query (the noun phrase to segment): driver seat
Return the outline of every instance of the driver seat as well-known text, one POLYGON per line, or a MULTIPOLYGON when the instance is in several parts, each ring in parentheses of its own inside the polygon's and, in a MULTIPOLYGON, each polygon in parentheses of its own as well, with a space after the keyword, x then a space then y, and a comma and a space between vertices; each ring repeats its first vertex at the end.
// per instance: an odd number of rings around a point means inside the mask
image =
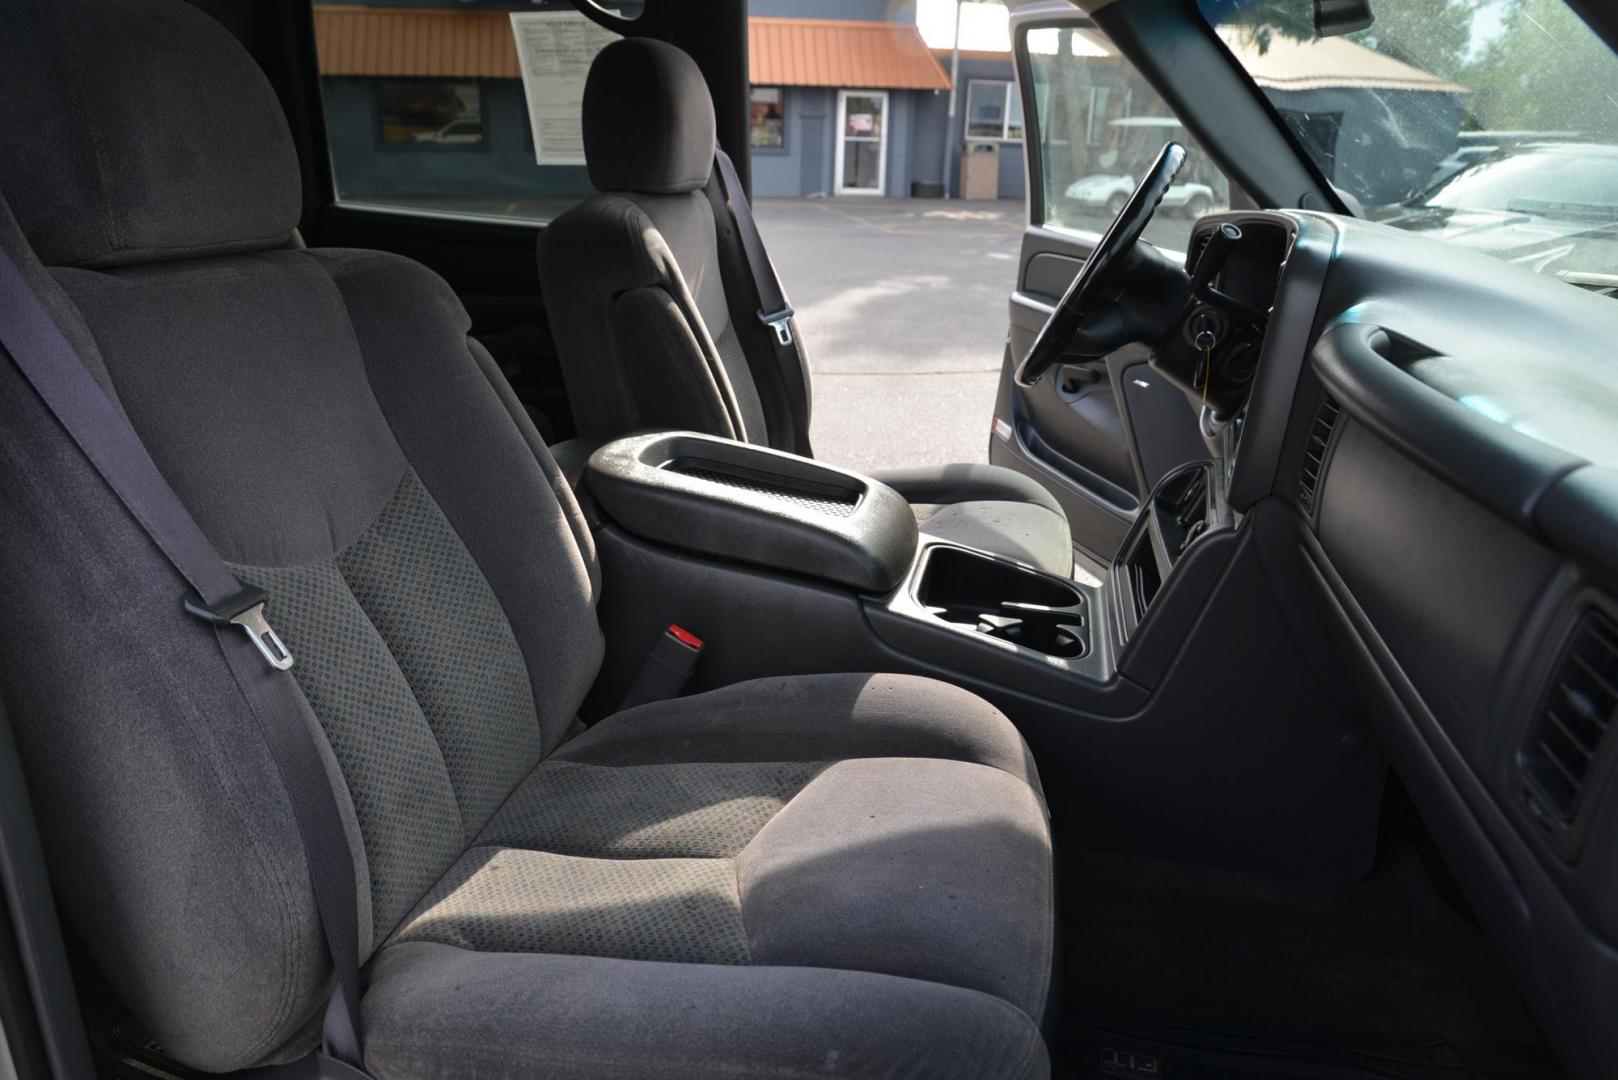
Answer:
MULTIPOLYGON (((756 318, 762 309, 714 165, 716 146, 713 101, 696 63, 675 46, 648 39, 625 39, 604 48, 591 66, 583 101, 583 138, 591 183, 602 193, 560 214, 541 234, 538 250, 541 287, 581 439, 588 445, 649 428, 682 428, 807 455, 809 410, 807 364, 802 375, 803 395, 790 394, 770 329, 756 318)), ((1068 520, 1054 497, 1039 483, 1012 470, 984 464, 953 464, 872 473, 907 499, 924 534, 1013 558, 1064 578, 1072 573, 1073 552, 1068 520)))

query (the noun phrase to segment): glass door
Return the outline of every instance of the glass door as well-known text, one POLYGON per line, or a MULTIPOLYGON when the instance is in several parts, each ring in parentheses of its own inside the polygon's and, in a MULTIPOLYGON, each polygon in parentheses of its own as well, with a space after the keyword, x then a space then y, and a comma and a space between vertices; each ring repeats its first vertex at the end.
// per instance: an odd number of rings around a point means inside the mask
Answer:
POLYGON ((838 99, 838 139, 836 153, 836 193, 882 195, 885 187, 886 110, 888 99, 886 91, 841 90, 838 99))

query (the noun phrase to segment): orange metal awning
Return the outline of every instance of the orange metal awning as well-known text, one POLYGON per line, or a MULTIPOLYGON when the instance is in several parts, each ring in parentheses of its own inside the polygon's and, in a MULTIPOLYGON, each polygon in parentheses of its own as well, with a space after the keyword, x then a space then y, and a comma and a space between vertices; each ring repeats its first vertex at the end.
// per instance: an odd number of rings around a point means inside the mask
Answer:
POLYGON ((755 85, 768 85, 947 90, 951 82, 913 24, 804 18, 759 17, 749 19, 750 82, 755 85))
POLYGON ((508 12, 483 10, 370 8, 344 5, 315 5, 315 22, 321 74, 344 76, 397 76, 487 78, 521 78, 508 12))
MULTIPOLYGON (((521 78, 506 11, 377 7, 316 4, 315 19, 321 73, 335 76, 521 78)), ((749 20, 750 80, 754 85, 852 87, 878 89, 949 89, 950 81, 913 24, 820 19, 755 17, 749 20)))

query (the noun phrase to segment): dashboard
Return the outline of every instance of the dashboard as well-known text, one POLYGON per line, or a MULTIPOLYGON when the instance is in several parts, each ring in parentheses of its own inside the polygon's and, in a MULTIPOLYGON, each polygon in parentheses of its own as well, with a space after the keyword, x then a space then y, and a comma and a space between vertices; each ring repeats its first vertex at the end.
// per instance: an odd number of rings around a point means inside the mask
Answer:
POLYGON ((1225 502, 1239 514, 1270 498, 1295 509, 1295 532, 1267 555, 1294 568, 1300 633, 1324 664, 1346 665, 1350 686, 1484 926, 1509 964, 1540 1024, 1576 1074, 1618 1075, 1618 903, 1618 586, 1618 303, 1478 254, 1369 222, 1316 213, 1259 211, 1206 217, 1190 245, 1192 263, 1222 222, 1241 230, 1216 283, 1221 292, 1268 316, 1229 417, 1225 502))

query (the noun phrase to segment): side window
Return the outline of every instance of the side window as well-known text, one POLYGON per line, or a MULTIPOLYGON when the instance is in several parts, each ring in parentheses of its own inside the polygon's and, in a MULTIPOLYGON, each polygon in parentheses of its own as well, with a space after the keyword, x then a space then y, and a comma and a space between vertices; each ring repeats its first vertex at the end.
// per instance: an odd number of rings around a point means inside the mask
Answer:
POLYGON ((1166 141, 1179 141, 1188 148, 1187 161, 1147 231, 1146 239, 1171 251, 1185 251, 1193 222, 1200 215, 1230 207, 1231 185, 1155 91, 1098 31, 1073 27, 1038 27, 1027 30, 1026 45, 1037 113, 1030 152, 1038 155, 1043 200, 1043 225, 1099 234, 1116 214, 1166 141))
POLYGON ((618 35, 585 17, 564 0, 469 6, 456 0, 432 0, 412 6, 375 7, 360 3, 327 1, 315 4, 315 22, 331 165, 340 202, 445 214, 469 214, 546 221, 594 192, 584 167, 580 113, 584 79, 593 56, 618 35))

